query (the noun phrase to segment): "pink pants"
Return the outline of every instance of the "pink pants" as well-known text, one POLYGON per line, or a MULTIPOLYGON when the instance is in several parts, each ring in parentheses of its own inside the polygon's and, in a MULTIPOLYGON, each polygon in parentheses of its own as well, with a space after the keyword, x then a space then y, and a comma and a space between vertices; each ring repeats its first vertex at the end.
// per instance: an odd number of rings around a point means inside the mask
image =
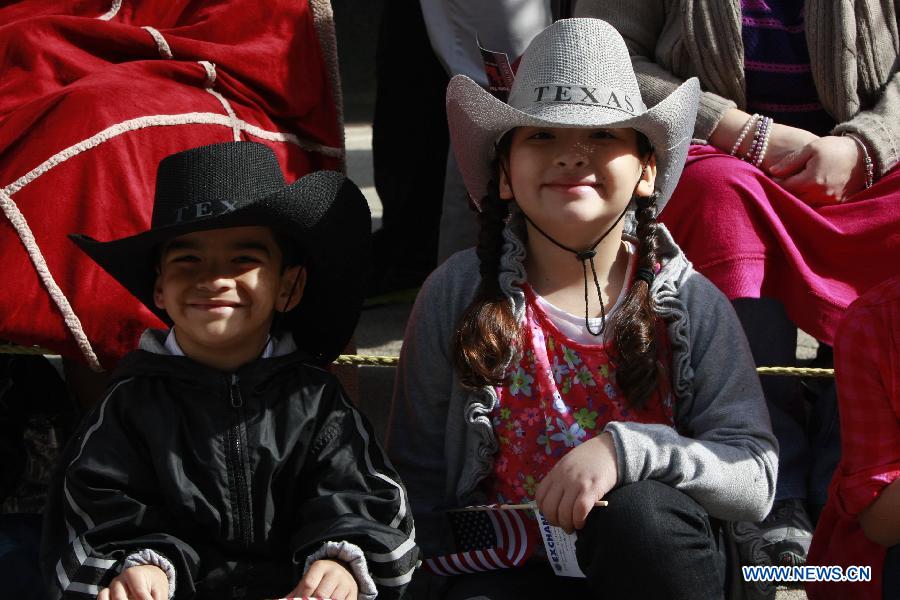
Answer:
POLYGON ((704 274, 731 299, 769 297, 781 300, 794 324, 823 342, 832 343, 835 328, 845 308, 863 292, 900 271, 900 169, 895 168, 868 189, 858 192, 842 204, 811 208, 750 164, 721 152, 710 146, 692 146, 681 179, 660 217, 697 270, 704 274))

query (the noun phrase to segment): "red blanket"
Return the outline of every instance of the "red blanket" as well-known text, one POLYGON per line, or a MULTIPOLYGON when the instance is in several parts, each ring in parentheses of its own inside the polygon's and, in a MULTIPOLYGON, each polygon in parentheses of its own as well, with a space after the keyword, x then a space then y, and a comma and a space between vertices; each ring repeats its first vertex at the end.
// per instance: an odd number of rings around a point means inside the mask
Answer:
POLYGON ((293 0, 208 0, 203 2, 180 0, 82 0, 78 2, 31 0, 0 8, 0 210, 0 254, 4 276, 0 291, 0 338, 19 344, 35 344, 107 369, 135 345, 142 329, 161 323, 65 237, 77 231, 104 241, 133 234, 149 227, 157 163, 166 155, 199 145, 237 139, 265 141, 276 150, 289 182, 314 169, 342 167, 342 132, 331 79, 315 25, 330 15, 314 14, 306 2, 293 0))

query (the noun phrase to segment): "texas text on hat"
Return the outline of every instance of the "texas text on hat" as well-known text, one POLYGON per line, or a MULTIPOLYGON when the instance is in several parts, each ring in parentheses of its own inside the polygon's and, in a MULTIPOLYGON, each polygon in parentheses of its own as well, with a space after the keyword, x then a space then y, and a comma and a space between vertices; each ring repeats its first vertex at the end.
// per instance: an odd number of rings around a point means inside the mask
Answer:
POLYGON ((595 105, 620 110, 633 116, 647 110, 641 99, 633 96, 624 90, 602 86, 593 86, 555 83, 535 86, 532 92, 532 103, 546 102, 579 104, 584 105, 595 105))
POLYGON ((497 142, 505 133, 517 127, 563 127, 632 128, 644 134, 653 146, 657 165, 656 187, 660 193, 657 205, 661 211, 680 176, 693 132, 700 91, 698 79, 688 79, 658 104, 648 109, 642 100, 638 83, 625 41, 612 26, 600 19, 562 19, 549 26, 534 38, 522 56, 507 103, 499 100, 464 75, 454 75, 447 88, 447 111, 452 146, 469 195, 477 205, 486 194, 497 142))

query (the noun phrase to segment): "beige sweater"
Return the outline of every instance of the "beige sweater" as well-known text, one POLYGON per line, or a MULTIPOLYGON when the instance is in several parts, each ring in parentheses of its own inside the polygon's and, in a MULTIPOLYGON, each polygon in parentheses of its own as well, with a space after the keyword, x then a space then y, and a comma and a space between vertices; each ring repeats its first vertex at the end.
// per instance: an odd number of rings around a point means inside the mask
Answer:
MULTIPOLYGON (((655 105, 689 76, 698 76, 703 90, 694 137, 706 141, 727 109, 735 106, 746 109, 740 0, 578 0, 574 15, 598 17, 610 23, 622 34, 632 55, 645 103, 655 105)), ((898 34, 899 0, 806 0, 806 34, 815 85, 824 108, 838 123, 832 133, 854 132, 866 140, 872 153, 877 175, 882 175, 900 161, 900 38, 898 34)))

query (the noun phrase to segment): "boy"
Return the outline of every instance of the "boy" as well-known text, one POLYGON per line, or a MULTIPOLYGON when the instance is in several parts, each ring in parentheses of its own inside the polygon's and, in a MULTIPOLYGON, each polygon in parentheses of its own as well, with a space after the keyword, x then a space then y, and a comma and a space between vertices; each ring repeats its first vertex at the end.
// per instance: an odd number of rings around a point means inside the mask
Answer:
POLYGON ((72 235, 79 247, 172 327, 169 331, 147 330, 138 349, 124 358, 113 375, 109 391, 67 449, 45 519, 42 563, 51 586, 51 598, 97 596, 100 600, 181 598, 314 596, 341 599, 400 597, 418 558, 404 490, 364 419, 351 407, 335 377, 313 366, 331 363, 348 341, 359 316, 363 266, 370 228, 369 211, 357 187, 336 172, 316 172, 286 186, 274 152, 261 143, 233 142, 196 148, 167 157, 159 165, 151 229, 110 243, 72 235))

